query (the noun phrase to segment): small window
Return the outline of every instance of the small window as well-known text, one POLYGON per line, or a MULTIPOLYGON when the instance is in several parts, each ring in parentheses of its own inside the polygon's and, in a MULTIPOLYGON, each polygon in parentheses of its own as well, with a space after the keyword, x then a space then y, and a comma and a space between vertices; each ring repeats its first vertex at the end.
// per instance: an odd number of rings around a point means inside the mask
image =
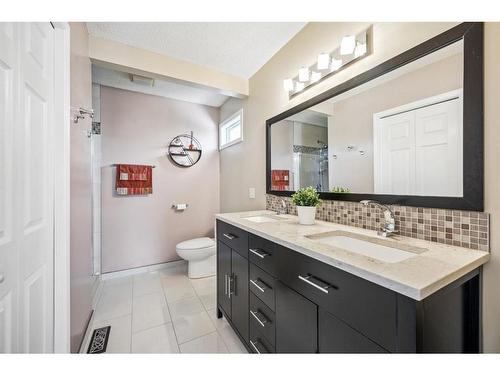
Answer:
POLYGON ((225 148, 240 142, 243 141, 243 110, 240 110, 234 114, 224 121, 219 125, 219 149, 221 150, 225 148))

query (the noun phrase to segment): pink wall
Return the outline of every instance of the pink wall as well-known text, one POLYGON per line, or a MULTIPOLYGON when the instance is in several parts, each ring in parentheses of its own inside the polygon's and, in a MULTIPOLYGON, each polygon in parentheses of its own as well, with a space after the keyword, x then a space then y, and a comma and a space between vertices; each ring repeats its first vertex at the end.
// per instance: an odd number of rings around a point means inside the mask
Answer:
MULTIPOLYGON (((92 274, 92 216, 92 196, 90 140, 86 135, 86 131, 91 129, 91 120, 87 118, 76 124, 67 124, 71 127, 70 142, 70 164, 71 168, 70 177, 70 269, 71 317, 71 352, 77 351, 81 342, 92 308, 92 301, 96 279, 92 274)), ((70 23, 70 30, 71 35, 70 46, 71 94, 70 101, 72 107, 78 107, 91 108, 91 65, 89 57, 87 28, 84 23, 70 23)))
POLYGON ((218 128, 219 112, 216 108, 106 87, 101 87, 102 158, 102 269, 103 273, 166 262, 179 259, 175 251, 175 246, 178 242, 199 236, 213 236, 214 216, 219 210, 219 175, 218 128), (148 164, 155 165, 153 172, 153 194, 148 196, 118 197, 113 194, 114 180, 114 168, 110 166, 115 163, 148 164), (202 159, 192 168, 181 168, 174 165, 166 155, 167 145, 174 136, 192 131, 203 146, 202 159), (170 207, 174 203, 189 203, 189 209, 178 214, 170 207))

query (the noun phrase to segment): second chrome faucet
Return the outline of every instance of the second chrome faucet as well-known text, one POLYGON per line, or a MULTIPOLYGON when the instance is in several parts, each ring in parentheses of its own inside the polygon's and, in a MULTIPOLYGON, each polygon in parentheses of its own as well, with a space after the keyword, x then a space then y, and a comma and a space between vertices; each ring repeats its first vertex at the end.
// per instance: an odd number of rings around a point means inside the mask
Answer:
POLYGON ((376 201, 372 200, 363 200, 359 202, 365 206, 372 205, 377 207, 383 211, 385 221, 377 233, 379 236, 388 237, 396 233, 395 226, 395 219, 394 214, 391 209, 387 206, 376 201))

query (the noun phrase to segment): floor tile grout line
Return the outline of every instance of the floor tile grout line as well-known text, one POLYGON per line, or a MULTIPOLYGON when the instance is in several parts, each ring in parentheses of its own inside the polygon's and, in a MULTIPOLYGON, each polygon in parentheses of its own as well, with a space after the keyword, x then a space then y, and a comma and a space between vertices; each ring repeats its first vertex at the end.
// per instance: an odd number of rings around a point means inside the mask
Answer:
MULTIPOLYGON (((178 345, 180 351, 180 346, 186 343, 197 339, 207 335, 215 332, 220 335, 215 325, 208 314, 208 313, 205 306, 201 300, 198 294, 191 281, 187 276, 183 275, 185 277, 186 277, 190 285, 194 292, 194 297, 190 297, 182 298, 178 300, 169 302, 165 295, 165 297, 168 305, 182 300, 196 298, 203 308, 201 312, 206 312, 210 322, 210 324, 214 327, 214 331, 208 333, 201 336, 196 337, 181 344, 178 339, 176 330, 173 317, 171 315, 172 324, 178 345)), ((223 340, 223 342, 227 350, 227 346, 221 335, 221 339, 223 340)), ((170 310, 170 305, 169 308, 170 310)))
MULTIPOLYGON (((230 353, 228 344, 227 343, 223 336, 220 332, 217 326, 210 317, 210 313, 204 304, 202 303, 203 306, 206 312, 209 316, 209 318, 211 322, 215 328, 215 332, 219 335, 226 348, 227 352, 230 353)), ((215 308, 213 309, 216 314, 217 304, 217 303, 215 303, 215 308)), ((215 295, 216 293, 216 287, 214 293, 215 295)), ((195 293, 197 293, 196 291, 195 289, 195 293)), ((216 319, 218 319, 217 316, 216 319)))
MULTIPOLYGON (((215 331, 208 333, 198 337, 192 339, 185 342, 179 345, 183 345, 191 342, 202 338, 210 335, 214 333, 218 333, 216 334, 221 338, 222 342, 228 353, 229 353, 229 351, 226 344, 223 339, 220 335, 216 328, 216 330, 215 331)), ((212 353, 215 354, 222 354, 220 353, 212 353)), ((207 354, 211 354, 209 353, 204 353, 207 354)), ((185 354, 187 354, 186 352, 185 354)))
MULTIPOLYGON (((120 282, 105 285, 103 292, 110 289, 109 286, 116 285, 124 285, 123 287, 127 289, 127 293, 130 300, 130 313, 103 319, 101 320, 108 320, 117 319, 130 316, 130 339, 129 352, 133 353, 132 349, 133 345, 133 336, 149 330, 170 324, 172 328, 178 352, 181 353, 180 346, 210 335, 216 333, 218 338, 222 344, 227 353, 231 353, 228 344, 210 315, 210 310, 215 311, 218 305, 215 302, 215 307, 209 304, 213 301, 208 300, 206 305, 203 301, 201 297, 212 297, 216 299, 216 289, 210 281, 211 286, 204 285, 199 289, 204 292, 202 294, 185 274, 171 274, 180 276, 181 280, 187 280, 191 290, 194 292, 192 296, 169 301, 166 290, 163 276, 168 276, 156 272, 157 276, 152 278, 154 284, 159 279, 159 289, 135 295, 138 285, 137 277, 129 277, 120 282), (206 313, 213 331, 192 338, 180 344, 171 311, 171 306, 179 301, 191 298, 195 299, 202 307, 200 313, 206 313), (163 310, 165 307, 170 320, 147 328, 141 329, 136 332, 133 331, 134 312, 134 308, 137 303, 134 299, 154 294, 158 294, 163 297, 161 305, 163 310), (130 282, 130 286, 126 285, 130 282)), ((102 293, 96 306, 97 307, 106 293, 102 293)), ((150 273, 144 279, 148 280, 150 273)))
POLYGON ((166 295, 165 290, 163 283, 162 284, 162 288, 164 297, 168 308, 174 334, 179 353, 180 353, 180 346, 178 336, 174 323, 173 318, 170 311, 171 311, 170 303, 169 302, 166 295))

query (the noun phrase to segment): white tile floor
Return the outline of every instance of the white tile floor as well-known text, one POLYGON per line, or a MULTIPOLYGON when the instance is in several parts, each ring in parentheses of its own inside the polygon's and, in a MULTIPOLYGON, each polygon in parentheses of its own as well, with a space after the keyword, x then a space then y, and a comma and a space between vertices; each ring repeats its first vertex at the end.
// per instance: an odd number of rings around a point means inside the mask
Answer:
POLYGON ((103 281, 103 289, 96 307, 92 329, 111 325, 110 336, 107 347, 107 353, 247 353, 245 348, 225 319, 216 319, 216 277, 189 280, 184 266, 160 271, 103 281))

